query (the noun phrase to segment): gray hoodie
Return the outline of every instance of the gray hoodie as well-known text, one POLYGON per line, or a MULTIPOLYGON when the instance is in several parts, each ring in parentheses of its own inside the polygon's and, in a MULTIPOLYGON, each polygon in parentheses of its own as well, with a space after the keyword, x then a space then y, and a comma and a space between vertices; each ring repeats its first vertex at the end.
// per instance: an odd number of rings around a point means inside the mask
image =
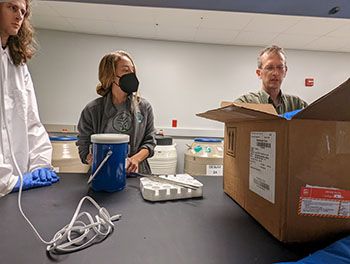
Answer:
MULTIPOLYGON (((86 164, 86 157, 89 152, 89 148, 91 143, 90 138, 91 134, 99 134, 104 132, 108 121, 113 115, 115 113, 112 100, 112 93, 110 92, 104 96, 96 99, 89 103, 82 111, 78 125, 78 132, 79 130, 77 145, 79 150, 79 154, 82 162, 86 164)), ((152 107, 150 103, 145 99, 143 97, 140 104, 135 104, 134 117, 134 134, 131 138, 129 156, 132 156, 142 149, 148 149, 150 154, 149 157, 153 156, 156 143, 155 138, 156 131, 154 127, 154 117, 152 107)), ((144 161, 139 164, 139 172, 150 174, 151 171, 146 158, 144 161)), ((134 95, 129 95, 127 100, 130 107, 133 100, 134 95)))

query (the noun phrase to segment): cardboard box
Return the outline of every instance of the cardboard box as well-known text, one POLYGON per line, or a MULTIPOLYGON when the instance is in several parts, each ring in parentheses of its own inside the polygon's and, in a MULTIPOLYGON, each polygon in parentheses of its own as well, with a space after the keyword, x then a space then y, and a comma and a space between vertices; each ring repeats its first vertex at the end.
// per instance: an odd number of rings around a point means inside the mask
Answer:
POLYGON ((198 114, 198 116, 219 121, 225 123, 224 162, 224 191, 239 204, 274 236, 279 240, 285 242, 302 242, 320 239, 339 233, 350 232, 350 79, 319 99, 297 114, 291 120, 287 120, 277 115, 272 105, 223 103, 223 107, 198 114))

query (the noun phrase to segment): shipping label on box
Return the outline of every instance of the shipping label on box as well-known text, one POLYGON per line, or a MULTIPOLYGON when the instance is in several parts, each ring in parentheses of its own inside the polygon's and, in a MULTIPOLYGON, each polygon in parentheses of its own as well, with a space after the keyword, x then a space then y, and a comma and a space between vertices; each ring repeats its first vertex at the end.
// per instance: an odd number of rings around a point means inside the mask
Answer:
POLYGON ((262 197, 267 200, 274 204, 275 200, 275 174, 276 140, 276 132, 251 132, 250 137, 250 156, 249 179, 249 189, 262 197))
POLYGON ((298 214, 304 216, 336 217, 337 218, 350 218, 350 191, 334 189, 332 188, 324 188, 306 187, 302 187, 299 201, 299 205, 298 214))

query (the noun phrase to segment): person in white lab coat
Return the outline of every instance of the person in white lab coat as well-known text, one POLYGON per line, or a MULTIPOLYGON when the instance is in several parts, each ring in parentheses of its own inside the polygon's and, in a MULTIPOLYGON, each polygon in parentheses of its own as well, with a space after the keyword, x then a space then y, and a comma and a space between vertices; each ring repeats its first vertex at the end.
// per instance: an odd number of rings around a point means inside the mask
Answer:
POLYGON ((23 176, 23 189, 50 185, 54 182, 58 181, 58 177, 51 169, 51 163, 52 147, 48 136, 43 126, 40 121, 35 94, 30 74, 25 63, 33 56, 33 30, 30 24, 29 18, 30 14, 30 0, 9 0, 11 1, 0 2, 0 35, 1 43, 0 54, 1 58, 0 71, 0 175, 0 197, 4 196, 12 191, 18 191, 20 186, 20 172, 23 176))

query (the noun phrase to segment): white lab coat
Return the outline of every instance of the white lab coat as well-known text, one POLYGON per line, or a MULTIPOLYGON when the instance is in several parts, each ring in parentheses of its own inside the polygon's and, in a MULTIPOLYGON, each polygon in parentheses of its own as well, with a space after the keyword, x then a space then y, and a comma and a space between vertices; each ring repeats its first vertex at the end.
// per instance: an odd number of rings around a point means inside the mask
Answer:
POLYGON ((11 147, 13 152, 21 173, 25 174, 39 168, 51 168, 51 163, 52 147, 47 133, 40 121, 34 89, 30 74, 26 65, 15 66, 11 59, 8 47, 4 49, 0 47, 1 62, 0 67, 0 150, 0 197, 1 197, 12 191, 18 179, 19 174, 12 159, 10 149, 11 147))

